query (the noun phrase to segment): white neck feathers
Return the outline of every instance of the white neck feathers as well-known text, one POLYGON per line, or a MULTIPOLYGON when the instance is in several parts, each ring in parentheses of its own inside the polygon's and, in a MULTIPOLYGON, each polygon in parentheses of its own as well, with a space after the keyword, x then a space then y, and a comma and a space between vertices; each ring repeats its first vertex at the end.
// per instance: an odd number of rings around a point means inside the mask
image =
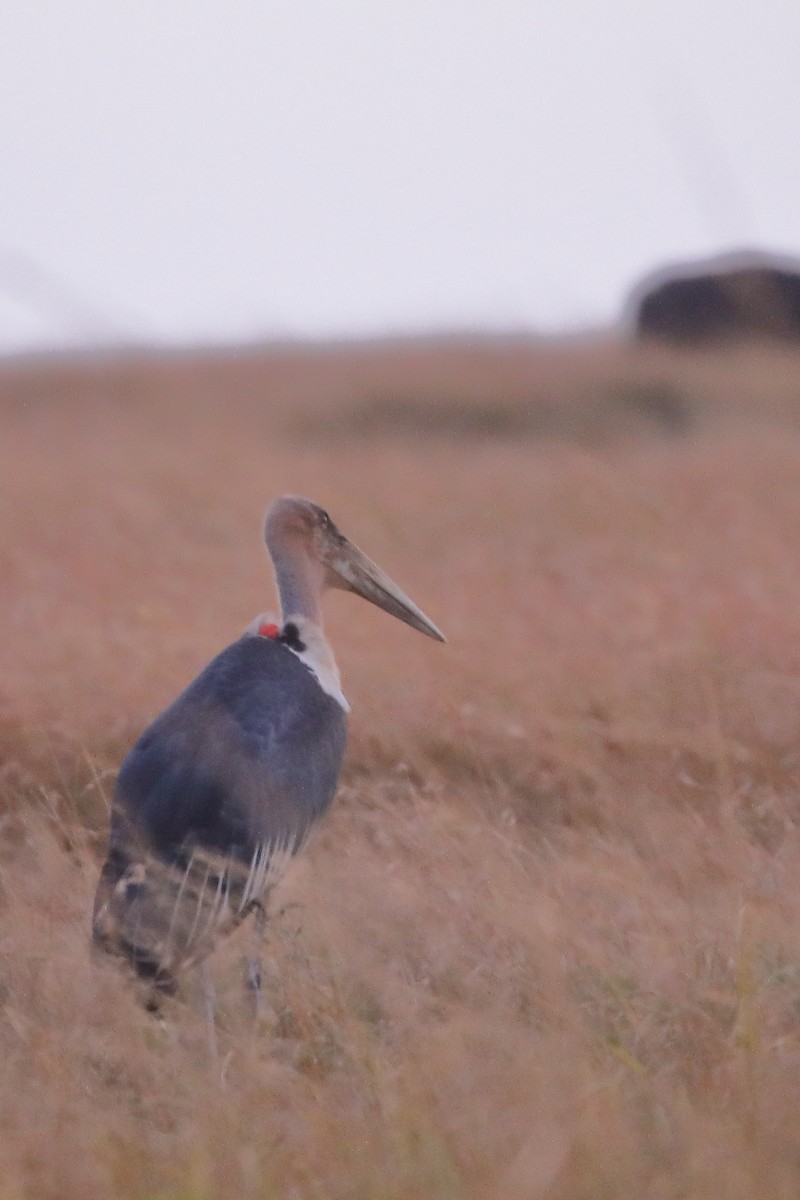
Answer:
MULTIPOLYGON (((285 617, 283 625, 291 624, 296 627, 303 650, 290 646, 285 646, 294 654, 314 673, 323 691, 337 701, 346 712, 350 712, 350 706, 342 691, 339 672, 333 653, 320 625, 306 616, 290 614, 285 617)), ((247 627, 246 634, 257 635, 264 624, 272 621, 271 614, 261 614, 247 627)))

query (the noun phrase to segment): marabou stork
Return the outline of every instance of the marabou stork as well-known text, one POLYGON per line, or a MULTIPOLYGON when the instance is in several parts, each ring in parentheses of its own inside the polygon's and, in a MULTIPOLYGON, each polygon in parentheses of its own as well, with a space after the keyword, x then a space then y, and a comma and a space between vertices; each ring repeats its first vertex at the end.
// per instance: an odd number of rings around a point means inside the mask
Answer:
POLYGON ((114 794, 108 855, 100 877, 93 913, 94 943, 126 959, 157 990, 172 991, 181 969, 204 961, 219 938, 255 910, 261 921, 268 893, 333 799, 345 746, 348 705, 342 693, 336 663, 321 626, 320 599, 326 587, 353 591, 434 640, 445 640, 439 630, 368 557, 340 533, 324 509, 304 498, 286 495, 276 500, 267 512, 263 536, 274 567, 281 608, 280 627, 258 617, 240 639, 221 652, 141 736, 123 761, 114 794))

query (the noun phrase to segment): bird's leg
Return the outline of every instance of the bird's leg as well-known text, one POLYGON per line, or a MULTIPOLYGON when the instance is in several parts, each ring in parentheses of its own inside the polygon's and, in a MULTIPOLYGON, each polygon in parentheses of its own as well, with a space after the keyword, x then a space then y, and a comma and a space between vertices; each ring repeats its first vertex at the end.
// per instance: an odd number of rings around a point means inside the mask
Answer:
POLYGON ((254 915, 251 930, 251 950, 246 959, 246 985, 250 994, 255 1023, 259 1019, 261 1011, 262 985, 262 966, 261 953, 267 921, 266 909, 259 901, 253 905, 254 915))
POLYGON ((209 1053, 213 1064, 216 1068, 219 1062, 219 1052, 215 1020, 216 998, 216 991, 208 962, 204 962, 201 967, 202 988, 206 1022, 209 1053))

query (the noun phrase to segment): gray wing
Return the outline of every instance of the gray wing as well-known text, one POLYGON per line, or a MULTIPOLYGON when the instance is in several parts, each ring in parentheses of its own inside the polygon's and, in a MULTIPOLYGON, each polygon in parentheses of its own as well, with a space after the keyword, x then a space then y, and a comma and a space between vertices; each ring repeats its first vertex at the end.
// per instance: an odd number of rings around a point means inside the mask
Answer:
POLYGON ((115 792, 109 850, 95 905, 95 937, 102 944, 114 943, 145 973, 175 969, 176 962, 205 954, 227 921, 235 922, 259 900, 333 799, 346 740, 346 716, 340 705, 323 691, 313 673, 288 648, 269 638, 245 637, 222 652, 140 738, 122 764, 115 792))

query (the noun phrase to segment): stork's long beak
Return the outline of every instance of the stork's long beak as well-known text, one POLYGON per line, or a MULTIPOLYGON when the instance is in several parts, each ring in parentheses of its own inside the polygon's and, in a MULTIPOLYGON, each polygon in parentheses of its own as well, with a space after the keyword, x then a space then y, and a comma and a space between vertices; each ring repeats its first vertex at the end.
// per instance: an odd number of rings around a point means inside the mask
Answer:
POLYGON ((327 557, 328 579, 329 586, 337 587, 354 592, 432 639, 442 642, 446 640, 440 630, 393 582, 372 560, 344 536, 339 533, 335 547, 327 557))

